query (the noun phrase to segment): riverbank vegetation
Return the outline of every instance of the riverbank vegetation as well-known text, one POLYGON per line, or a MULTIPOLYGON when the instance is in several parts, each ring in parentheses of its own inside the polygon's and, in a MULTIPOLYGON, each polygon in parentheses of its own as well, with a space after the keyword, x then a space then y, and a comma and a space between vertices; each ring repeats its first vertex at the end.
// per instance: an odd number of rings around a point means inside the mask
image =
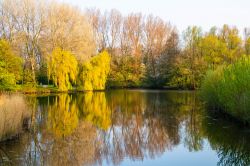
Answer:
POLYGON ((0 6, 0 39, 0 86, 1 90, 11 90, 31 92, 43 92, 77 90, 102 90, 106 88, 123 88, 128 87, 190 89, 199 89, 208 70, 215 70, 220 66, 228 66, 244 55, 250 55, 250 34, 247 28, 244 32, 244 38, 239 35, 239 31, 236 27, 225 25, 221 28, 214 27, 207 32, 203 32, 201 28, 195 26, 188 27, 181 36, 176 27, 158 17, 151 15, 147 16, 140 13, 133 13, 123 16, 119 11, 113 10, 103 13, 96 9, 88 9, 84 11, 66 4, 51 1, 19 0, 2 0, 0 6))
POLYGON ((205 78, 204 82, 202 86, 201 91, 202 96, 207 103, 207 105, 217 110, 222 110, 234 117, 244 121, 250 123, 250 110, 249 112, 250 104, 250 84, 249 86, 250 78, 250 57, 243 57, 235 63, 222 68, 218 68, 217 70, 209 72, 205 78))
POLYGON ((15 137, 23 131, 23 128, 25 124, 25 120, 27 120, 31 117, 31 113, 28 108, 24 99, 23 96, 18 95, 12 96, 14 95, 1 94, 0 97, 0 142, 15 137))

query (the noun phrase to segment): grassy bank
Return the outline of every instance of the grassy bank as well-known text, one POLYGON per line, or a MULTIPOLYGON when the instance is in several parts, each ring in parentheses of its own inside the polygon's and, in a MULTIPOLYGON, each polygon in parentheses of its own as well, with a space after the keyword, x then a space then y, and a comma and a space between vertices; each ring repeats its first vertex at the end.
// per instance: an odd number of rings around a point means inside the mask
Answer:
MULTIPOLYGON (((75 88, 64 91, 60 90, 56 87, 53 85, 48 85, 50 86, 44 85, 45 86, 37 85, 17 85, 17 86, 5 88, 1 88, 0 86, 0 93, 13 92, 15 92, 27 94, 38 94, 55 93, 74 92, 84 92, 89 90, 83 90, 75 88)), ((190 90, 188 89, 175 88, 167 87, 153 87, 135 86, 114 86, 112 87, 108 87, 104 90, 93 90, 96 91, 115 90, 126 89, 132 89, 130 90, 136 89, 161 90, 179 90, 181 91, 186 90, 190 90)))
POLYGON ((214 71, 208 72, 202 85, 201 90, 201 95, 204 101, 206 102, 207 106, 214 110, 221 111, 230 115, 233 117, 246 123, 250 123, 250 57, 244 57, 239 60, 233 64, 225 67, 221 67, 214 71))
POLYGON ((28 93, 26 94, 33 93, 58 93, 63 91, 57 90, 59 89, 51 85, 49 86, 32 85, 17 85, 15 86, 14 86, 10 88, 0 88, 0 91, 3 92, 13 92, 28 93))

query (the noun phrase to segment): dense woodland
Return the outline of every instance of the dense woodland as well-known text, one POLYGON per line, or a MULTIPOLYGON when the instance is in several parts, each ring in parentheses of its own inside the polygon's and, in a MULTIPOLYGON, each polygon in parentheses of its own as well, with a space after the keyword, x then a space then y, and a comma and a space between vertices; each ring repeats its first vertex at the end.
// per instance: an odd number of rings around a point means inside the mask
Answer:
POLYGON ((38 88, 41 84, 62 91, 75 89, 80 90, 101 90, 107 87, 114 88, 133 87, 191 89, 198 89, 207 72, 215 70, 220 66, 227 66, 244 56, 250 54, 250 30, 246 28, 243 36, 236 27, 227 25, 220 27, 213 27, 207 32, 196 26, 189 27, 181 34, 176 27, 158 17, 151 15, 144 15, 140 13, 132 13, 125 16, 115 9, 104 13, 97 9, 88 9, 84 11, 70 5, 52 1, 32 0, 2 0, 0 6, 0 89, 38 88))

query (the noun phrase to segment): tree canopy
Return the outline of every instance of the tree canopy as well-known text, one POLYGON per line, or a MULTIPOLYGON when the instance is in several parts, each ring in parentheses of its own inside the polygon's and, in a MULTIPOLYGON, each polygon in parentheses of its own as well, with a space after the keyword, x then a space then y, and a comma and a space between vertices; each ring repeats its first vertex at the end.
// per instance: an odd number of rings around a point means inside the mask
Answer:
POLYGON ((82 90, 104 90, 106 85, 107 78, 110 71, 110 60, 111 58, 107 51, 104 51, 99 54, 95 56, 89 61, 83 63, 81 67, 80 76, 80 80, 79 89, 82 90))
POLYGON ((76 83, 76 79, 78 71, 78 65, 77 61, 75 57, 71 52, 62 50, 61 48, 56 48, 52 53, 48 59, 48 77, 51 77, 55 85, 56 86, 57 86, 59 90, 65 91, 72 88, 72 85, 76 83))
POLYGON ((10 88, 11 86, 15 86, 17 82, 21 80, 22 72, 22 62, 21 58, 15 55, 10 46, 8 42, 4 40, 0 40, 0 87, 3 87, 4 89, 4 86, 10 88))

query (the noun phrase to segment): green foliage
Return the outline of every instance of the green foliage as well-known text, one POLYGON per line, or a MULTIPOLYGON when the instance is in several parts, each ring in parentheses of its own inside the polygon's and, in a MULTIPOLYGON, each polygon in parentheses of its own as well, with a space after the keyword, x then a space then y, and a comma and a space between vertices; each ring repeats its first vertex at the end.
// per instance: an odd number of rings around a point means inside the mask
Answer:
POLYGON ((246 122, 250 122, 250 83, 249 85, 250 79, 250 57, 243 57, 238 61, 228 66, 221 69, 220 68, 215 71, 208 73, 202 85, 201 91, 201 95, 208 105, 213 107, 217 109, 223 110, 234 117, 235 117, 246 122))
POLYGON ((200 87, 201 81, 203 78, 207 69, 203 58, 196 57, 191 61, 193 62, 190 61, 189 57, 179 57, 181 58, 177 59, 175 66, 175 70, 172 77, 170 81, 167 85, 171 87, 179 88, 184 89, 196 89, 200 87), (192 63, 193 64, 191 66, 190 63, 192 63))
POLYGON ((4 67, 4 63, 0 63, 0 89, 4 89, 9 90, 16 85, 15 75, 13 73, 9 73, 4 67))
POLYGON ((48 76, 48 69, 46 61, 42 61, 44 62, 41 62, 41 65, 39 70, 36 75, 37 75, 37 80, 39 84, 43 84, 44 85, 52 83, 49 79, 48 76))
MULTIPOLYGON (((210 32, 203 35, 201 29, 195 26, 194 27, 190 27, 184 32, 184 36, 185 46, 180 56, 175 59, 174 68, 169 82, 166 84, 171 87, 176 87, 186 89, 199 89, 202 81, 205 75, 208 70, 215 70, 218 66, 231 64, 233 63, 242 56, 242 40, 238 34, 238 30, 234 27, 230 27, 225 24, 221 30, 217 32, 217 28, 211 28, 210 32)), ((245 46, 247 48, 247 42, 245 46)))
POLYGON ((32 70, 31 70, 27 68, 26 67, 23 71, 23 78, 22 83, 30 87, 35 87, 36 86, 36 82, 34 82, 32 70))
POLYGON ((239 35, 239 32, 237 28, 235 27, 229 27, 228 25, 224 25, 219 36, 220 40, 225 43, 227 47, 227 51, 224 57, 226 58, 224 59, 227 63, 231 63, 238 59, 242 54, 242 47, 241 49, 242 40, 239 35))
POLYGON ((250 37, 248 37, 245 42, 245 53, 246 55, 250 55, 250 37))
POLYGON ((78 71, 78 63, 75 57, 69 51, 65 51, 59 48, 54 49, 54 50, 49 58, 48 63, 48 77, 52 79, 56 87, 61 91, 67 91, 67 90, 72 88, 72 83, 73 85, 76 81, 76 79, 78 71))
POLYGON ((204 60, 206 61, 209 66, 209 68, 213 69, 217 66, 223 63, 224 57, 223 57, 226 53, 227 52, 227 48, 226 44, 219 39, 218 36, 217 36, 213 34, 209 34, 203 38, 201 42, 202 48, 202 52, 204 56, 204 60))
POLYGON ((204 62, 204 58, 201 54, 202 46, 201 48, 202 34, 201 30, 199 27, 193 26, 195 27, 190 27, 185 31, 184 35, 184 39, 186 43, 186 47, 184 49, 182 54, 176 58, 175 65, 175 73, 168 84, 169 86, 187 89, 196 89, 200 86, 200 82, 202 79, 206 71, 206 65, 204 62))
POLYGON ((223 67, 219 67, 218 69, 214 71, 210 70, 207 73, 203 82, 202 81, 201 94, 202 98, 210 105, 207 106, 211 106, 214 109, 218 108, 219 104, 220 105, 219 101, 219 97, 218 92, 221 87, 220 86, 219 82, 222 76, 223 71, 223 67))
POLYGON ((127 55, 129 56, 123 56, 113 62, 112 66, 112 70, 108 79, 108 85, 111 87, 135 87, 142 86, 142 82, 144 78, 145 68, 144 64, 139 65, 141 66, 136 66, 136 60, 134 57, 127 55))
POLYGON ((107 51, 104 51, 99 54, 95 56, 89 61, 82 64, 80 74, 80 79, 78 84, 79 86, 79 90, 104 90, 106 85, 107 78, 110 71, 110 56, 107 51))
POLYGON ((0 40, 0 88, 3 89, 10 89, 16 85, 17 81, 19 81, 21 78, 22 73, 21 71, 22 63, 21 58, 17 57, 13 52, 8 42, 4 40, 0 40))

